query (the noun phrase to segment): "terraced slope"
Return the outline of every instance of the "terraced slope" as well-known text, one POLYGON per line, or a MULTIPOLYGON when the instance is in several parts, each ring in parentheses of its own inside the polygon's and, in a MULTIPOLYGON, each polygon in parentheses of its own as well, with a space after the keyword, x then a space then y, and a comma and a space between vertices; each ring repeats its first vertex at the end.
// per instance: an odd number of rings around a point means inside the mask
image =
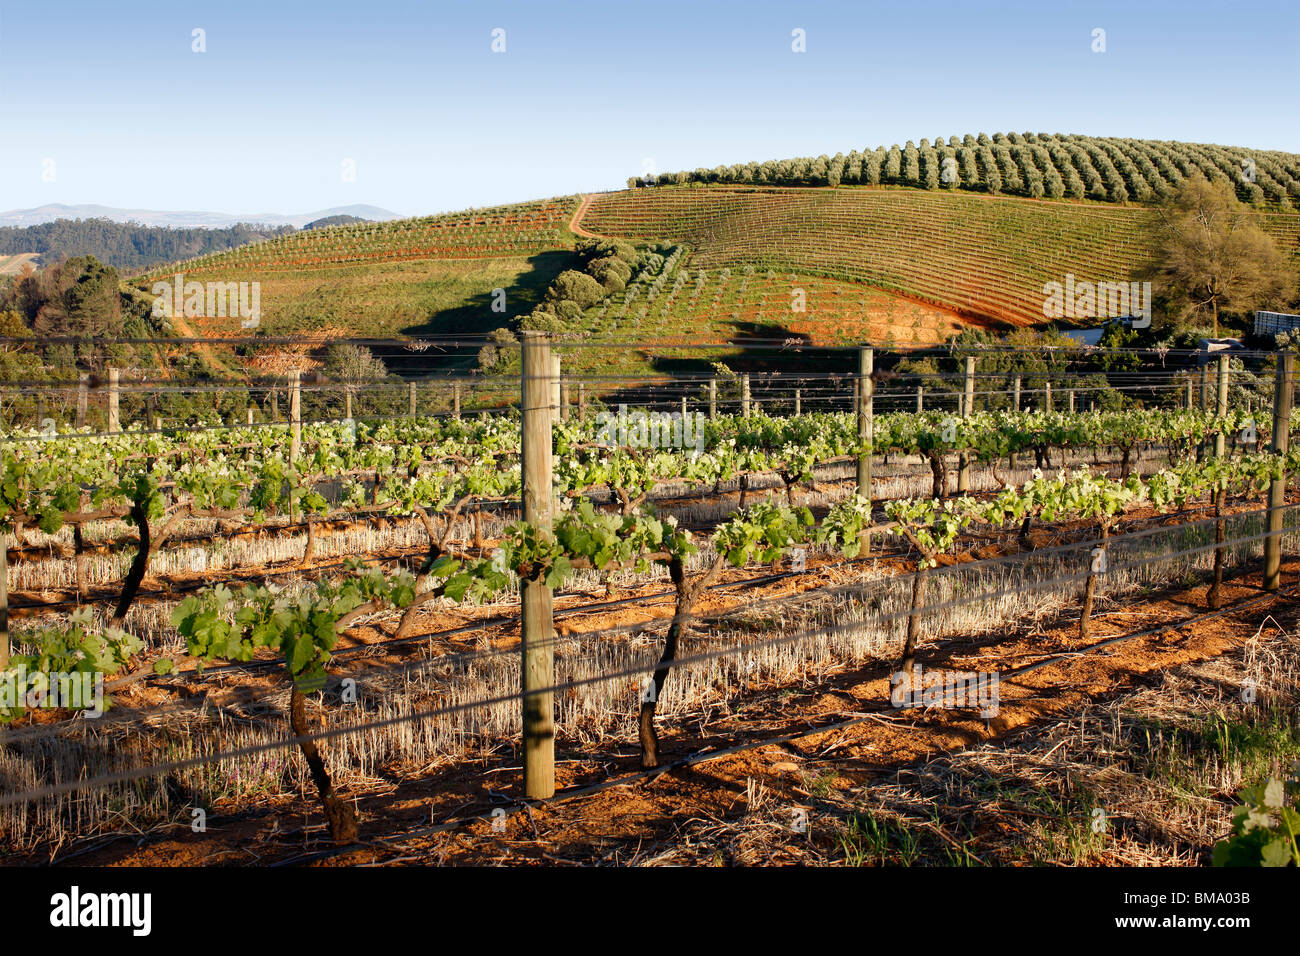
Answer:
POLYGON ((568 247, 572 239, 566 226, 578 202, 574 196, 494 208, 378 223, 362 223, 309 230, 220 253, 159 267, 140 277, 146 281, 184 271, 187 276, 205 276, 210 273, 248 273, 240 278, 251 281, 266 273, 362 263, 391 262, 432 259, 515 258, 568 247))
MULTIPOLYGON (((142 295, 149 295, 153 283, 183 272, 187 281, 259 283, 262 316, 258 328, 269 334, 397 336, 410 333, 487 332, 532 309, 550 284, 573 261, 573 235, 567 226, 578 205, 578 197, 563 197, 508 206, 429 217, 314 229, 164 266, 129 281, 142 295), (505 289, 505 314, 493 310, 494 289, 505 289)), ((188 315, 188 325, 200 335, 225 336, 244 334, 239 317, 188 315)))
POLYGON ((688 183, 797 186, 906 185, 928 189, 958 189, 1041 198, 1083 198, 1120 203, 1131 201, 1147 202, 1169 195, 1189 176, 1198 175, 1232 184, 1241 200, 1264 208, 1290 209, 1300 201, 1300 154, 1182 142, 1025 132, 920 140, 919 147, 911 142, 861 152, 741 164, 673 173, 630 181, 629 185, 680 185, 688 183))
MULTIPOLYGON (((1056 202, 898 188, 848 187, 843 188, 694 186, 660 187, 594 195, 577 225, 600 235, 688 243, 696 252, 691 265, 706 268, 746 266, 848 279, 968 314, 1024 325, 1043 322, 1043 284, 1064 281, 1068 273, 1080 281, 1126 281, 1147 255, 1141 232, 1151 212, 1149 208, 1084 202, 1056 202)), ((1265 228, 1292 254, 1300 253, 1300 214, 1272 213, 1261 216, 1265 228)))

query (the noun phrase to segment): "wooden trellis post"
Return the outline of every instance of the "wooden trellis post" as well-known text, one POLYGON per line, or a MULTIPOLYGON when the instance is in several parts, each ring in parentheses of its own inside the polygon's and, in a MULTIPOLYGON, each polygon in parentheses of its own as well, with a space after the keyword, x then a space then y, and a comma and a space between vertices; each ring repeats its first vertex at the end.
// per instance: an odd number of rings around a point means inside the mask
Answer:
POLYGON ((120 432, 120 391, 119 387, 120 373, 116 367, 107 369, 109 386, 108 409, 108 429, 110 433, 120 432))
POLYGON ((289 396, 290 406, 289 411, 291 426, 290 466, 296 464, 301 449, 301 371, 295 370, 289 375, 289 396))
POLYGON ((716 379, 710 379, 708 385, 709 415, 710 420, 716 419, 717 415, 717 383, 716 379))
MULTIPOLYGON (((1013 381, 1012 398, 1012 412, 1019 412, 1020 408, 1021 376, 1016 376, 1013 381)), ((1009 469, 1013 471, 1017 466, 1017 458, 1014 452, 1008 456, 1009 469)))
POLYGON ((1218 360, 1217 379, 1217 409, 1216 413, 1219 420, 1219 427, 1216 432, 1215 445, 1215 455, 1219 458, 1224 457, 1226 452, 1226 434, 1223 428, 1223 421, 1226 417, 1228 412, 1229 376, 1229 359, 1228 355, 1221 355, 1218 360))
MULTIPOLYGON (((859 397, 857 416, 858 440, 864 444, 869 444, 873 436, 873 388, 871 378, 874 368, 874 354, 872 348, 859 348, 858 361, 858 389, 859 397)), ((866 500, 871 501, 872 476, 871 451, 864 448, 859 454, 857 464, 857 493, 866 500)))
MULTIPOLYGON (((543 579, 522 580, 522 649, 523 787, 526 798, 546 799, 554 795, 554 714, 553 691, 545 690, 554 684, 553 594, 543 579)), ((544 333, 528 331, 521 333, 522 355, 521 407, 522 413, 522 520, 546 532, 551 531, 553 511, 552 460, 553 387, 558 387, 549 338, 544 333)))
MULTIPOLYGON (((1269 498, 1269 507, 1267 519, 1268 535, 1265 539, 1264 558, 1263 589, 1267 591, 1277 591, 1280 585, 1281 549, 1285 499, 1286 476, 1270 481, 1269 498)), ((1283 352, 1278 354, 1278 363, 1276 372, 1272 445, 1272 451, 1278 455, 1285 455, 1289 448, 1289 433, 1293 399, 1294 353, 1283 352)))
POLYGON ((741 389, 742 392, 741 396, 742 416, 746 418, 750 417, 750 378, 748 373, 742 374, 741 389))
POLYGON ((79 377, 75 423, 76 428, 85 427, 88 408, 89 374, 82 372, 79 377))
POLYGON ((553 422, 559 422, 561 415, 561 360, 558 353, 550 352, 550 384, 548 393, 552 419, 553 422))
POLYGON ((924 409, 924 391, 923 386, 919 385, 915 389, 916 409, 916 413, 921 414, 924 409))
MULTIPOLYGON (((975 377, 975 356, 967 356, 965 364, 965 376, 964 399, 962 403, 962 419, 969 418, 973 409, 975 377)), ((965 493, 969 491, 970 473, 970 461, 968 452, 963 449, 959 454, 959 464, 957 488, 958 493, 965 493)))

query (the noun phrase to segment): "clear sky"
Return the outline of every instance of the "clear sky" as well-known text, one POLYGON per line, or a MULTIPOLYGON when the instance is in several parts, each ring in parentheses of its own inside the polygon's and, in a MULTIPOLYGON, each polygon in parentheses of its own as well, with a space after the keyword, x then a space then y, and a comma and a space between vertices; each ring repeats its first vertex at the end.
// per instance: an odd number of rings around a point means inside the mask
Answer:
POLYGON ((411 0, 244 0, 143 2, 92 0, 0 0, 0 210, 58 202, 155 209, 296 213, 366 202, 411 215, 621 186, 650 160, 657 171, 849 151, 928 137, 1027 130, 1188 140, 1300 152, 1300 0, 1253 0, 1249 3, 917 2, 709 2, 415 2, 411 0), (505 29, 505 53, 492 52, 493 29, 505 29), (792 52, 794 29, 806 31, 806 53, 792 52), (206 53, 192 52, 194 29, 205 30, 206 53), (1093 52, 1096 28, 1105 30, 1105 52, 1093 52))

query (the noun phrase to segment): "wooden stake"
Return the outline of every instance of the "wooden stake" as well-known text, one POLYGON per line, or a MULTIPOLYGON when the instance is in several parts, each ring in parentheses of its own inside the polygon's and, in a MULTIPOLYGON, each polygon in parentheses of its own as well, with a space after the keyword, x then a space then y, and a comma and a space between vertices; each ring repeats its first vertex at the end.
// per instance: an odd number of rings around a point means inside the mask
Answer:
POLYGON ((120 392, 119 387, 120 373, 117 368, 108 368, 109 396, 108 419, 108 429, 110 433, 120 432, 120 392))
POLYGON ((1224 457, 1226 450, 1226 434, 1223 430, 1222 423, 1228 412, 1229 374, 1229 359, 1228 355, 1221 355, 1218 360, 1217 381, 1217 416, 1220 422, 1220 427, 1216 433, 1215 444, 1215 455, 1220 458, 1224 457))
MULTIPOLYGON (((553 594, 543 580, 524 580, 522 586, 523 789, 526 798, 547 799, 555 793, 553 692, 540 690, 554 684, 553 594)), ((551 531, 553 511, 552 458, 553 388, 559 387, 549 339, 544 333, 526 331, 521 334, 522 354, 521 408, 522 412, 522 514, 524 521, 545 532, 551 531)))
POLYGON ((742 416, 746 418, 750 417, 750 378, 748 373, 743 373, 741 382, 742 388, 741 404, 742 408, 742 416))
POLYGON ((552 421, 559 421, 561 413, 561 360, 558 353, 550 352, 550 375, 549 404, 551 409, 552 421))
MULTIPOLYGON (((1012 400, 1012 412, 1018 412, 1020 408, 1021 376, 1016 376, 1013 381, 1012 400)), ((1013 451, 1008 457, 1009 470, 1014 471, 1017 466, 1017 457, 1013 451)))
POLYGON ((86 421, 88 406, 88 391, 89 373, 81 373, 79 378, 75 425, 78 429, 86 425, 86 421))
MULTIPOLYGON (((858 362, 858 389, 860 397, 857 418, 858 436, 860 443, 869 446, 873 436, 873 408, 874 404, 872 376, 874 369, 874 353, 872 349, 863 347, 859 349, 858 362)), ((857 494, 871 502, 872 482, 871 452, 868 448, 859 452, 857 464, 857 494)))
POLYGON ((299 457, 301 441, 301 371, 294 370, 289 376, 291 436, 290 459, 290 465, 294 465, 299 457))
MULTIPOLYGON (((1268 535, 1265 539, 1263 587, 1267 591, 1277 591, 1280 585, 1280 572, 1283 519, 1283 507, 1285 503, 1286 476, 1270 481, 1268 523, 1268 535)), ((1275 387, 1272 451, 1278 455, 1285 455, 1289 448, 1289 433, 1293 398, 1294 376, 1294 352, 1280 352, 1278 358, 1275 387)))
POLYGON ((717 418, 717 384, 716 379, 710 379, 708 386, 709 408, 709 417, 711 421, 717 418))
MULTIPOLYGON (((965 364, 965 376, 964 399, 962 403, 962 419, 969 418, 973 409, 975 377, 975 356, 967 356, 965 364)), ((959 464, 957 490, 959 494, 969 492, 970 482, 970 463, 969 456, 966 450, 962 450, 959 454, 959 464)))

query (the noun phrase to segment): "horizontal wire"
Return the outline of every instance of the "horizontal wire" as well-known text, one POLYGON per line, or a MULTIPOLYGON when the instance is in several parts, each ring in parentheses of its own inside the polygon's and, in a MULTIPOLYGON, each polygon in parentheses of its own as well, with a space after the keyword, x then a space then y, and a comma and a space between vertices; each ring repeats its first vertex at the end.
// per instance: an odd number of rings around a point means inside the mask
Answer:
MULTIPOLYGON (((338 727, 265 743, 82 779, 0 796, 0 807, 61 794, 88 790, 163 773, 256 754, 420 720, 495 705, 657 671, 663 666, 656 662, 519 692, 478 699, 360 724, 338 727)), ((911 609, 883 614, 866 621, 826 627, 676 658, 671 664, 673 668, 719 660, 737 655, 834 635, 869 626, 903 620, 917 613, 911 609)), ((1080 581, 1094 575, 1091 570, 1007 589, 940 602, 921 609, 922 616, 951 608, 1000 599, 1009 595, 1055 589, 1062 584, 1080 581)), ((1235 537, 1228 541, 1158 555, 1125 564, 1110 565, 1097 575, 1109 575, 1162 561, 1177 560, 1193 554, 1294 533, 1297 529, 1235 537)), ((982 570, 1012 556, 948 566, 965 570, 982 570)), ((1231 516, 1238 520, 1268 513, 1271 508, 1231 516)), ((0 735, 1 742, 21 740, 13 730, 0 735)), ((888 579, 891 584, 905 582, 920 572, 888 579)), ((1077 550, 1097 542, 1082 542, 1067 548, 1077 550)), ((1127 536, 1111 540, 1112 546, 1128 540, 1127 536)), ((879 582, 851 587, 859 591, 879 582)), ((841 594, 848 588, 832 589, 829 594, 841 594)), ((554 645, 557 639, 549 638, 541 646, 554 645)), ((1179 530, 1187 525, 1177 525, 1160 530, 1179 530)), ((502 653, 518 653, 518 648, 502 649, 502 653)), ((702 619, 692 616, 692 626, 702 619)), ((1288 510, 1300 504, 1277 509, 1288 510)))

